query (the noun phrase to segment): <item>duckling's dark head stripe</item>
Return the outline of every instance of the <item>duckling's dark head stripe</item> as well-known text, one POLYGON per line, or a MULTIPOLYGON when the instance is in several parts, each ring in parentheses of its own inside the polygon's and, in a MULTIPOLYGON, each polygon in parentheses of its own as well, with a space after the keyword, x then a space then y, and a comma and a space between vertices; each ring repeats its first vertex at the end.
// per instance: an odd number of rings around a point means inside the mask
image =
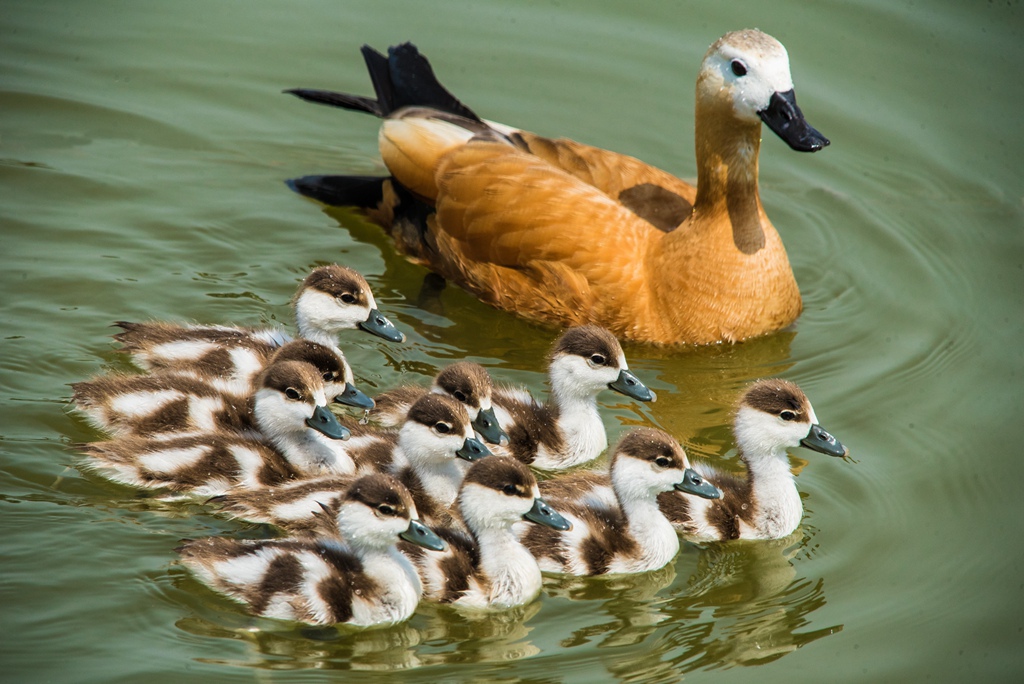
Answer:
POLYGON ((492 383, 491 379, 486 370, 478 364, 470 362, 458 362, 443 369, 436 377, 436 382, 439 387, 452 396, 462 395, 466 398, 460 400, 465 403, 476 407, 480 406, 482 396, 489 393, 492 383))
POLYGON ((784 411, 792 411, 800 415, 802 419, 806 419, 807 398, 800 388, 793 383, 786 380, 773 378, 758 381, 749 387, 743 397, 742 403, 748 405, 753 408, 776 416, 784 411))
POLYGON ((563 354, 570 354, 589 359, 595 354, 601 354, 605 360, 604 365, 617 368, 622 350, 618 341, 609 331, 602 327, 593 325, 585 325, 568 329, 555 343, 552 349, 551 358, 563 354))
POLYGON ((639 427, 631 430, 624 435, 614 450, 615 457, 622 455, 652 462, 659 458, 666 458, 671 461, 671 467, 686 468, 684 452, 676 440, 662 430, 648 427, 639 427))
POLYGON ((464 407, 454 399, 440 394, 427 394, 417 400, 409 410, 407 419, 428 426, 432 426, 439 422, 450 423, 456 433, 461 434, 465 429, 469 421, 468 415, 464 407))
POLYGON ((513 458, 496 456, 492 456, 475 462, 466 475, 464 484, 474 483, 498 491, 523 498, 534 498, 533 489, 536 484, 536 480, 529 468, 513 458), (505 490, 511 484, 511 489, 505 490))
POLYGON ((375 510, 382 504, 390 506, 395 512, 396 516, 408 518, 413 505, 411 497, 405 487, 390 475, 380 474, 373 474, 357 479, 349 488, 346 494, 346 500, 359 502, 375 510))
POLYGON ((316 368, 307 363, 296 361, 285 361, 269 365, 263 372, 257 385, 262 388, 273 389, 284 393, 289 387, 301 391, 304 400, 308 400, 312 391, 321 383, 320 376, 316 368))
POLYGON ((303 283, 303 289, 314 289, 325 293, 333 297, 340 297, 347 293, 354 297, 353 305, 368 306, 368 296, 369 288, 364 278, 358 273, 348 268, 333 264, 315 269, 307 276, 303 283))
POLYGON ((335 351, 321 344, 306 339, 297 339, 286 344, 277 351, 271 359, 271 363, 288 360, 301 361, 312 365, 319 371, 321 376, 328 374, 338 381, 344 378, 344 372, 341 359, 335 351))

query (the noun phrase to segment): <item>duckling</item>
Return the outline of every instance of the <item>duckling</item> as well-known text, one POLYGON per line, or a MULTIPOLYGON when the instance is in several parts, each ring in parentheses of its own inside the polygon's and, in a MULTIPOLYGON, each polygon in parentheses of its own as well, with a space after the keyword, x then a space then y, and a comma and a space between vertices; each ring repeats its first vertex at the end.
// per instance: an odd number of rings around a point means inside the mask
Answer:
POLYGON ((424 599, 475 609, 505 609, 532 601, 541 590, 541 572, 534 558, 513 534, 513 523, 524 520, 558 530, 569 530, 570 524, 541 499, 536 479, 526 466, 509 457, 490 457, 475 463, 468 470, 458 495, 458 508, 468 532, 456 527, 434 527, 435 531, 446 542, 447 548, 443 554, 427 554, 417 547, 401 543, 400 549, 414 561, 424 586, 424 599))
POLYGON ((380 151, 391 177, 312 176, 289 181, 296 191, 329 204, 355 206, 389 231, 400 249, 489 304, 531 319, 570 325, 596 323, 627 339, 664 344, 705 344, 756 337, 789 326, 802 311, 800 294, 782 241, 766 214, 758 193, 758 161, 762 121, 794 150, 814 153, 830 141, 808 124, 796 102, 787 51, 776 39, 755 29, 722 35, 706 52, 696 81, 696 126, 697 187, 633 158, 563 139, 550 139, 480 118, 439 84, 429 63, 410 42, 389 48, 387 57, 366 45, 362 50, 377 98, 305 89, 287 91, 305 100, 370 113, 384 119, 379 135, 380 151))
POLYGON ((390 427, 400 425, 405 418, 409 408, 416 400, 428 392, 448 395, 463 403, 469 413, 474 429, 483 440, 492 444, 504 444, 508 442, 508 437, 498 424, 491 401, 494 385, 491 377, 484 367, 477 363, 462 361, 447 366, 437 374, 430 389, 413 386, 400 387, 378 395, 375 399, 376 407, 370 410, 369 417, 382 425, 390 427))
POLYGON ((596 398, 603 389, 611 389, 641 401, 654 401, 656 397, 629 369, 621 346, 610 332, 598 326, 587 325, 568 329, 555 342, 549 357, 549 375, 551 395, 547 403, 539 403, 525 390, 497 386, 492 397, 498 424, 509 436, 508 447, 495 447, 495 453, 511 455, 529 465, 544 470, 554 470, 568 468, 593 460, 607 447, 607 437, 598 409, 596 398))
MULTIPOLYGON (((489 455, 487 448, 474 438, 467 414, 462 404, 444 395, 426 394, 414 403, 398 432, 382 433, 395 436, 394 442, 355 435, 351 441, 356 443, 353 460, 362 465, 359 472, 376 469, 394 474, 410 491, 419 511, 428 524, 452 524, 451 507, 455 500, 469 464, 489 455)), ((294 533, 322 533, 321 509, 335 512, 353 477, 324 477, 304 480, 259 490, 230 492, 218 498, 222 511, 231 517, 274 525, 294 533)))
POLYGON ((129 437, 82 445, 80 449, 90 457, 88 466, 115 481, 128 485, 149 488, 166 488, 175 492, 206 496, 222 494, 232 488, 253 488, 280 484, 298 477, 327 472, 355 472, 355 465, 344 450, 337 446, 349 433, 327 409, 322 380, 317 370, 308 364, 283 360, 264 369, 253 403, 253 418, 260 432, 207 431, 160 439, 129 437))
POLYGON ((720 500, 710 501, 670 492, 659 496, 660 509, 686 538, 697 542, 736 539, 778 539, 788 536, 798 527, 803 513, 802 504, 788 460, 786 449, 801 446, 835 457, 844 457, 849 452, 837 439, 820 427, 809 399, 794 382, 774 378, 756 381, 748 387, 739 400, 734 422, 734 430, 739 456, 748 470, 743 478, 725 474, 703 464, 695 464, 695 469, 718 485, 724 493, 720 500))
POLYGON ((423 588, 414 566, 395 546, 400 539, 437 552, 445 547, 439 538, 417 519, 417 510, 408 491, 393 477, 378 473, 357 479, 346 493, 335 520, 342 543, 335 539, 236 540, 218 537, 186 541, 178 550, 183 564, 212 589, 244 604, 252 614, 319 625, 344 623, 362 627, 396 623, 409 619, 419 602, 423 588))
MULTIPOLYGON (((264 366, 273 352, 291 339, 283 330, 275 328, 245 328, 217 325, 184 325, 160 322, 137 323, 120 321, 115 324, 124 330, 113 336, 139 366, 148 370, 186 370, 218 383, 222 389, 239 394, 247 393, 253 378, 264 366)), ((337 335, 340 330, 360 328, 391 341, 403 342, 404 336, 378 311, 368 284, 360 274, 351 269, 333 264, 314 269, 303 281, 292 301, 300 337, 320 343, 337 351, 337 335)))
MULTIPOLYGON (((146 375, 122 375, 102 376, 72 385, 74 403, 97 427, 118 436, 134 436, 156 438, 181 436, 185 434, 222 430, 243 431, 259 430, 254 419, 254 396, 258 387, 252 388, 247 396, 234 395, 185 371, 163 371, 146 375)), ((372 405, 372 400, 353 385, 351 371, 343 357, 330 348, 308 340, 295 340, 286 344, 272 355, 268 367, 277 362, 289 360, 305 362, 317 369, 324 380, 324 392, 338 403, 365 408, 372 405)))
POLYGON ((325 392, 335 403, 364 410, 373 408, 374 402, 370 397, 356 387, 353 372, 344 355, 336 346, 325 345, 306 339, 299 338, 286 343, 271 355, 268 365, 280 360, 296 360, 311 364, 320 371, 325 384, 325 392))
POLYGON ((571 474, 541 483, 540 491, 573 525, 569 532, 534 526, 516 525, 519 538, 536 558, 542 570, 573 575, 597 575, 613 573, 634 573, 654 570, 668 564, 679 551, 679 539, 672 526, 658 508, 658 495, 674 489, 705 498, 718 498, 722 493, 691 469, 684 451, 670 435, 653 428, 637 428, 626 433, 615 447, 608 474, 585 473, 571 474), (600 489, 611 489, 611 497, 601 495, 600 489))

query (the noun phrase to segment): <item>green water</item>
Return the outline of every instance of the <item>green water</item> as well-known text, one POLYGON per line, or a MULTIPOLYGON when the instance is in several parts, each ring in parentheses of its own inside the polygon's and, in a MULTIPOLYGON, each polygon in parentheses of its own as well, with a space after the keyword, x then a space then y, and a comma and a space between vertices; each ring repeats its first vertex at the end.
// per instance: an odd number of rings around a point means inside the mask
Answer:
POLYGON ((413 681, 488 680, 554 682, 637 681, 1019 681, 1024 674, 1024 561, 1021 446, 1024 262, 1023 10, 1015 2, 488 2, 140 2, 4 2, 0 19, 0 618, 4 682, 363 681, 386 672, 413 681), (753 26, 773 34, 788 46, 801 107, 834 145, 817 155, 796 155, 768 132, 761 150, 762 197, 788 248, 807 307, 794 330, 740 346, 681 351, 627 346, 630 365, 661 397, 653 406, 601 396, 611 438, 633 423, 662 426, 683 440, 692 456, 737 467, 727 424, 736 390, 749 378, 778 373, 804 386, 823 425, 852 448, 852 462, 794 451, 806 512, 802 528, 786 542, 689 547, 663 572, 621 580, 549 582, 541 599, 517 614, 471 619, 450 610, 424 606, 406 625, 358 634, 255 619, 202 587, 176 564, 173 549, 182 537, 262 532, 219 519, 199 506, 171 506, 80 472, 73 444, 101 437, 68 410, 69 383, 126 366, 109 337, 114 319, 164 319, 289 324, 288 298, 310 265, 335 260, 366 274, 382 309, 410 334, 402 347, 355 334, 344 345, 364 390, 424 381, 450 359, 478 359, 498 377, 544 393, 543 355, 557 331, 515 320, 450 287, 438 296, 422 290, 424 270, 398 257, 377 229, 346 213, 328 213, 286 190, 283 179, 313 172, 379 173, 374 119, 299 102, 279 92, 298 85, 370 93, 357 47, 415 40, 453 91, 485 117, 630 153, 685 177, 693 177, 693 81, 706 46, 727 30, 753 26))

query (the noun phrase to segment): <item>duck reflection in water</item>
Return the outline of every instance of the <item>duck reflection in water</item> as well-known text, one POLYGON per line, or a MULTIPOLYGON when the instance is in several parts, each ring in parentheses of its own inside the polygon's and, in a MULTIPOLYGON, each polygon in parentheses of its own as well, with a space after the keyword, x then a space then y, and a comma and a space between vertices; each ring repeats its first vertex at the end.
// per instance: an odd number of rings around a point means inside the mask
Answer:
POLYGON ((375 671, 386 672, 457 663, 505 663, 537 655, 541 650, 528 637, 534 626, 530 623, 541 609, 543 603, 536 602, 496 613, 466 613, 438 604, 422 603, 411 621, 371 630, 365 630, 344 626, 317 627, 255 617, 238 612, 213 610, 200 603, 193 603, 195 614, 176 623, 178 628, 192 635, 220 638, 248 644, 248 653, 230 658, 204 660, 211 663, 270 670, 295 669, 375 671))

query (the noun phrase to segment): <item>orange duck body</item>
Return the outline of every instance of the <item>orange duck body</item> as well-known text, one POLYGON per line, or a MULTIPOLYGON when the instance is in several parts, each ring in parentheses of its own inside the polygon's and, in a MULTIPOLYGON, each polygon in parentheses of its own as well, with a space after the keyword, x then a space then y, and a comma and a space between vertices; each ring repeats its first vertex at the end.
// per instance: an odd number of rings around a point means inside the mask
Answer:
POLYGON ((358 206, 390 232, 402 250, 490 304, 529 318, 563 325, 600 324, 621 338, 663 344, 706 344, 764 335, 793 323, 802 310, 800 294, 782 240, 766 215, 758 194, 758 154, 763 120, 796 150, 815 151, 829 142, 805 122, 795 102, 785 47, 758 30, 729 33, 709 48, 698 77, 696 113, 698 188, 634 158, 563 139, 550 139, 480 119, 436 82, 427 60, 410 43, 391 48, 387 57, 365 46, 363 50, 378 99, 312 90, 291 91, 304 99, 373 113, 385 119, 380 132, 380 152, 392 177, 381 179, 313 175, 290 182, 297 191, 330 204, 358 206))

